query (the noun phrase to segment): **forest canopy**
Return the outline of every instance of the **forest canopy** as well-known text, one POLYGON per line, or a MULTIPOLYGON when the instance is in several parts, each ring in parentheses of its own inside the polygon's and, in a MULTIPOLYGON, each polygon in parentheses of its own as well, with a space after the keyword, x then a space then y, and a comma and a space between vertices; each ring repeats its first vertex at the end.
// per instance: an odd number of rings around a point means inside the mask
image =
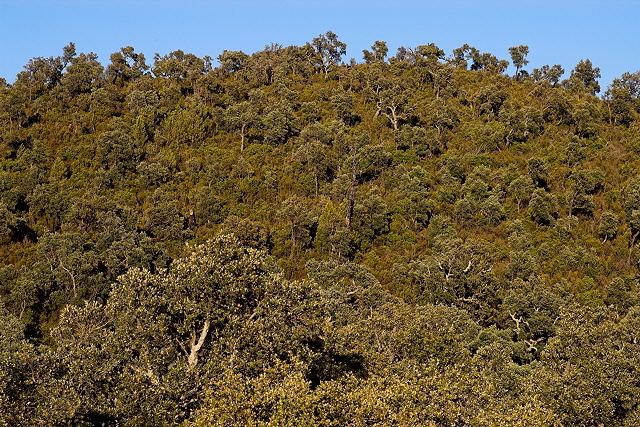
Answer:
POLYGON ((72 42, 56 57, 31 59, 12 83, 0 80, 0 425, 393 425, 634 426, 640 423, 640 71, 624 73, 606 88, 599 87, 600 68, 585 58, 567 72, 557 63, 529 69, 529 46, 512 46, 505 60, 466 44, 448 53, 432 43, 390 51, 384 41, 375 41, 359 61, 345 62, 346 46, 331 30, 298 47, 271 43, 256 53, 224 50, 216 59, 178 51, 155 55, 152 62, 132 47, 123 47, 102 64, 95 53, 78 53, 72 42))

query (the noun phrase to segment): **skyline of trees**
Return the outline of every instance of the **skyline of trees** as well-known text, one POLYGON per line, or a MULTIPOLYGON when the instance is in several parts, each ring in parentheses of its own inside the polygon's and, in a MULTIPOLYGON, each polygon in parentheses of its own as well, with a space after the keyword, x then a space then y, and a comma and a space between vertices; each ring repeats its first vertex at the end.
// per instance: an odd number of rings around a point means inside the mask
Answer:
MULTIPOLYGON (((213 69, 213 58, 209 56, 199 57, 179 50, 163 55, 155 52, 154 60, 159 66, 147 66, 145 55, 141 53, 136 53, 134 47, 128 46, 110 55, 110 63, 102 64, 108 77, 129 79, 134 75, 141 75, 148 71, 159 77, 177 77, 179 73, 203 74, 213 69)), ((266 44, 264 50, 250 54, 240 51, 224 51, 215 58, 219 64, 216 68, 230 72, 238 71, 251 59, 257 56, 268 62, 266 52, 277 52, 281 50, 289 50, 292 58, 303 59, 323 71, 326 76, 330 67, 345 63, 342 58, 346 56, 346 45, 330 30, 303 46, 285 46, 279 43, 266 44)), ((453 49, 450 56, 445 58, 445 52, 433 44, 427 45, 420 45, 415 48, 399 46, 395 56, 387 58, 389 51, 386 41, 375 41, 371 47, 371 52, 367 49, 362 50, 362 62, 367 63, 382 63, 413 58, 432 55, 457 67, 479 70, 489 68, 503 73, 509 65, 505 60, 501 60, 489 53, 483 53, 474 47, 467 44, 453 49), (431 47, 435 51, 424 54, 431 47)), ((71 42, 63 50, 63 54, 58 57, 35 57, 23 68, 30 73, 43 73, 39 77, 50 84, 55 84, 62 73, 70 63, 71 57, 76 56, 75 43, 71 42)), ((529 45, 521 45, 507 48, 515 71, 514 78, 519 78, 522 70, 522 77, 530 77, 536 80, 547 79, 555 85, 564 73, 564 68, 560 65, 544 65, 529 72, 522 68, 528 64, 529 45)), ((595 79, 601 77, 599 68, 592 65, 590 59, 580 59, 571 75, 572 79, 580 80, 596 93, 600 92, 600 88, 595 79)), ((80 54, 81 57, 88 56, 82 61, 93 60, 98 64, 96 53, 80 54)), ((264 71, 268 80, 272 71, 267 67, 264 71)), ((621 79, 616 77, 610 86, 615 86, 621 79)), ((356 58, 351 58, 349 63, 353 64, 357 63, 356 58)), ((633 75, 629 71, 621 77, 633 75)), ((24 71, 16 75, 16 81, 24 71)), ((3 79, 6 85, 13 84, 3 79)), ((568 78, 564 83, 569 84, 568 78)))

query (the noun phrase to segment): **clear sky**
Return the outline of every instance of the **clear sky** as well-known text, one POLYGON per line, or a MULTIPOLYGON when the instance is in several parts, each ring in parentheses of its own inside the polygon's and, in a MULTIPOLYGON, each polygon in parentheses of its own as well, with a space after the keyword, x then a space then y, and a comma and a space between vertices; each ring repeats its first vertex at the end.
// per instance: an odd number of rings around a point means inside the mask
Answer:
POLYGON ((252 52, 271 42, 285 44, 303 44, 319 34, 332 29, 348 46, 347 61, 351 56, 361 61, 361 50, 368 47, 376 40, 386 40, 393 54, 398 46, 413 46, 433 42, 450 54, 452 49, 466 43, 508 60, 508 46, 526 44, 530 46, 529 69, 546 64, 559 63, 569 72, 580 58, 588 58, 603 70, 602 87, 624 72, 640 70, 640 1, 609 0, 595 1, 458 0, 442 1, 378 1, 292 0, 286 1, 92 0, 61 1, 19 0, 0 0, 0 35, 3 46, 0 56, 0 76, 11 82, 30 58, 38 56, 57 56, 69 41, 75 41, 78 52, 96 52, 103 63, 108 61, 109 54, 128 44, 145 54, 150 63, 154 54, 180 49, 202 56, 209 55, 215 58, 224 49, 252 52))

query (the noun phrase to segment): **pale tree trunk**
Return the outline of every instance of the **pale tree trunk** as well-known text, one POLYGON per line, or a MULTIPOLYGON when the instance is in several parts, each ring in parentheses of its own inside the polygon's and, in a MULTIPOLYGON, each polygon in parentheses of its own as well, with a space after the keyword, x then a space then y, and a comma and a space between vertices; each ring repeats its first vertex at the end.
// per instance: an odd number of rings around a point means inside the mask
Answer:
POLYGON ((241 128, 241 142, 240 151, 242 152, 244 149, 245 131, 246 126, 244 123, 241 128))
POLYGON ((209 331, 210 325, 210 320, 207 318, 205 321, 199 337, 196 343, 196 333, 194 332, 190 341, 190 350, 187 356, 188 368, 191 369, 197 364, 198 360, 198 353, 202 347, 205 341, 209 331))
POLYGON ((397 106, 391 106, 387 108, 389 112, 389 113, 385 112, 384 114, 390 121, 393 127, 394 131, 398 131, 398 125, 399 119, 396 113, 397 111, 397 106))

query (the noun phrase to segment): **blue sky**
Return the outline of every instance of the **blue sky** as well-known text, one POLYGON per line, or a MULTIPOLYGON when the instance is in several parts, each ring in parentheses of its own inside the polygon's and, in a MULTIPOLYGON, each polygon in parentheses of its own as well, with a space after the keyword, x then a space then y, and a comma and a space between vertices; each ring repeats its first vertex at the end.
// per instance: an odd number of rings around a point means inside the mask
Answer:
POLYGON ((530 69, 545 64, 559 63, 569 72, 580 58, 588 58, 603 70, 602 87, 624 72, 640 70, 640 27, 637 22, 640 15, 640 1, 501 1, 375 1, 294 0, 284 1, 248 1, 78 0, 74 1, 0 0, 0 36, 4 44, 0 57, 0 76, 12 82, 29 58, 37 56, 57 56, 68 41, 75 41, 78 51, 94 51, 104 63, 111 53, 128 44, 145 54, 150 62, 155 52, 164 53, 178 49, 197 54, 215 57, 224 49, 254 52, 268 43, 301 44, 330 29, 348 44, 348 57, 361 58, 361 50, 368 47, 376 40, 386 40, 393 53, 398 46, 413 46, 433 42, 448 52, 465 43, 508 60, 508 46, 526 44, 530 46, 530 69))

